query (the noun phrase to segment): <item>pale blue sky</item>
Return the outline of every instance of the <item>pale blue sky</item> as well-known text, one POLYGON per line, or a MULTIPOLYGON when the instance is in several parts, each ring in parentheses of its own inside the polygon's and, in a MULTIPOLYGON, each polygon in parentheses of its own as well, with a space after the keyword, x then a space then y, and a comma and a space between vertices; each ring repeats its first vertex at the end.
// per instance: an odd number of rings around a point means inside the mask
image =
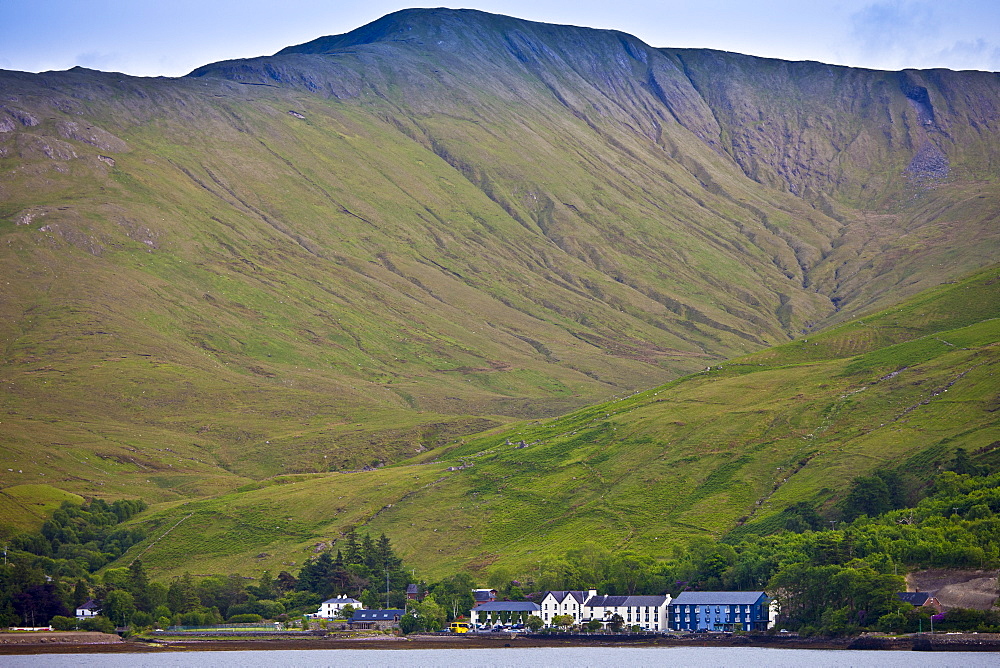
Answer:
MULTIPOLYGON (((762 56, 884 69, 943 67, 1000 71, 1000 0, 768 0, 746 1, 724 0, 482 0, 447 6, 472 8, 538 21, 616 29, 633 34, 653 46, 714 48, 762 56)), ((0 0, 0 69, 39 71, 70 68, 76 65, 143 76, 180 76, 203 64, 224 59, 272 54, 281 48, 331 34, 347 32, 394 10, 441 4, 377 0, 0 0)))

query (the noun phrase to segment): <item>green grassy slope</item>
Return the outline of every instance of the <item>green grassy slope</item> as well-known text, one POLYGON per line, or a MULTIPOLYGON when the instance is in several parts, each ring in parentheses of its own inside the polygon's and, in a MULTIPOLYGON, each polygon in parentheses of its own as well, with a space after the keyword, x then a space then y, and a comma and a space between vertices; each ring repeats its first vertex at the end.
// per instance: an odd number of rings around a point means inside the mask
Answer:
POLYGON ((621 33, 539 24, 474 12, 429 10, 398 13, 352 33, 291 48, 274 57, 214 64, 181 79, 141 79, 80 69, 47 74, 0 73, 0 288, 0 487, 42 483, 87 496, 135 496, 165 504, 212 496, 276 475, 360 469, 395 462, 515 420, 552 417, 770 346, 994 262, 997 248, 996 118, 1000 89, 989 77, 962 73, 891 74, 835 69, 833 89, 819 85, 826 67, 747 59, 713 68, 718 53, 659 51, 621 33), (936 154, 926 158, 925 139, 946 155, 950 172, 935 175, 936 154), (718 95, 703 83, 716 72, 718 95), (780 133, 764 121, 781 116, 780 133), (848 103, 864 98, 864 114, 848 103))
POLYGON ((960 446, 982 458, 1000 443, 1000 426, 996 422, 1000 328, 1000 269, 994 268, 923 294, 892 309, 857 319, 817 336, 727 362, 660 387, 544 421, 526 422, 418 456, 410 462, 371 472, 285 477, 216 499, 152 511, 139 520, 156 527, 154 537, 183 518, 164 545, 142 546, 144 562, 160 575, 176 574, 198 562, 207 571, 289 569, 354 527, 390 535, 406 559, 431 577, 466 568, 480 573, 499 563, 526 577, 538 560, 590 542, 614 549, 629 549, 656 557, 669 554, 672 545, 697 536, 719 537, 743 523, 759 522, 802 500, 826 507, 844 493, 852 477, 886 466, 928 480, 960 446))

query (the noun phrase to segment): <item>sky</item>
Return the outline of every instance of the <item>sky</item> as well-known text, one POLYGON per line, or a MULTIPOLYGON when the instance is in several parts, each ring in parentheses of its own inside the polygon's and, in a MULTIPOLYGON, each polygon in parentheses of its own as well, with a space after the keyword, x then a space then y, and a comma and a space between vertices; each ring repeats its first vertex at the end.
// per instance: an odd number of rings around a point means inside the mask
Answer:
MULTIPOLYGON (((704 47, 790 60, 813 60, 827 63, 890 70, 937 67, 1000 71, 1000 0, 655 0, 475 0, 446 6, 477 9, 537 21, 621 30, 657 47, 704 47)), ((0 0, 0 69, 31 71, 62 70, 77 66, 142 76, 181 76, 204 64, 221 60, 273 54, 285 46, 299 44, 321 36, 347 32, 401 8, 442 6, 438 3, 375 0, 0 0)))

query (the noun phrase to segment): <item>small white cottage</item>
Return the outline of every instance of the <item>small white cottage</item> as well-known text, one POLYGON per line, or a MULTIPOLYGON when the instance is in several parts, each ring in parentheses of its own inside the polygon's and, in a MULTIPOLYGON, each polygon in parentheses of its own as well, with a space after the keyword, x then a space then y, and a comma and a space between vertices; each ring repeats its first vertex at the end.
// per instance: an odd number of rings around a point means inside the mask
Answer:
POLYGON ((323 601, 321 604, 319 611, 312 616, 331 619, 339 616, 344 607, 350 605, 356 610, 364 609, 363 604, 358 600, 351 598, 346 595, 337 595, 339 596, 323 601))
POLYGON ((75 613, 76 618, 81 620, 95 617, 100 614, 101 608, 100 604, 92 599, 90 599, 76 608, 75 613))

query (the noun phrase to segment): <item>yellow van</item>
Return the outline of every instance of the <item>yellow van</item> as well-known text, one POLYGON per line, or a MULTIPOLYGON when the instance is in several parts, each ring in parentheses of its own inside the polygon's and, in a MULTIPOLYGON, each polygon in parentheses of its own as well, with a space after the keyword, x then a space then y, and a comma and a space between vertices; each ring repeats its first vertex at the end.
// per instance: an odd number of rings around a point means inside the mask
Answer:
POLYGON ((449 627, 449 631, 453 633, 468 633, 470 629, 469 623, 452 622, 449 627))

